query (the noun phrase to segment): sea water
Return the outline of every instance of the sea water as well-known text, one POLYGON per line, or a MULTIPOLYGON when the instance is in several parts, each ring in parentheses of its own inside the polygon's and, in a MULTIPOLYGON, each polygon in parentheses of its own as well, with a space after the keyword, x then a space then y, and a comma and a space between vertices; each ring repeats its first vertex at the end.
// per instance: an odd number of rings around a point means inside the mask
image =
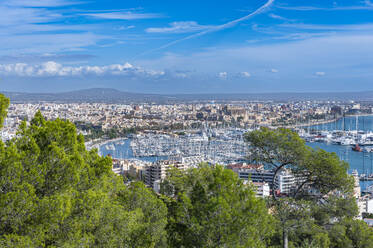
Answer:
MULTIPOLYGON (((319 148, 329 152, 333 152, 337 154, 339 158, 345 161, 349 164, 349 173, 356 169, 361 174, 373 174, 373 153, 361 152, 353 152, 351 146, 345 146, 323 143, 314 142, 306 144, 313 148, 319 148)), ((320 125, 311 126, 309 129, 330 131, 335 130, 356 130, 356 126, 358 130, 367 131, 373 131, 373 116, 361 116, 357 117, 347 117, 344 119, 340 119, 334 122, 320 125)), ((122 159, 129 159, 134 158, 133 152, 130 145, 131 139, 125 139, 120 141, 110 142, 100 147, 100 153, 105 156, 110 155, 115 158, 122 159), (109 145, 114 144, 115 150, 110 150, 106 149, 106 145, 109 145)), ((167 159, 167 157, 142 157, 137 159, 153 162, 159 160, 167 159)), ((361 182, 362 189, 365 189, 369 185, 373 184, 373 182, 361 182)))

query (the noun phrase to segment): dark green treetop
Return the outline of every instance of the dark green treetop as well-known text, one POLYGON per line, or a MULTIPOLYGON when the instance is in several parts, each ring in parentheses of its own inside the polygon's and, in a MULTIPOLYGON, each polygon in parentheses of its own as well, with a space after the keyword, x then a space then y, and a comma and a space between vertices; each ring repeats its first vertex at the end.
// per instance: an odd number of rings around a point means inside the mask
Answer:
POLYGON ((163 192, 168 198, 167 202, 169 211, 168 236, 170 246, 175 247, 265 247, 267 238, 271 235, 272 230, 271 223, 271 219, 263 200, 255 197, 251 187, 244 184, 233 171, 225 169, 218 165, 212 166, 202 163, 199 167, 188 170, 184 173, 176 170, 166 179, 162 186, 163 192))
POLYGON ((16 137, 5 144, 0 141, 0 247, 162 247, 165 242, 166 235, 165 228, 167 220, 167 210, 165 204, 151 191, 141 183, 137 183, 125 186, 121 177, 114 174, 111 169, 112 163, 111 158, 98 156, 97 150, 86 151, 83 137, 78 135, 74 125, 68 121, 59 120, 48 121, 38 112, 28 125, 23 121, 16 137))

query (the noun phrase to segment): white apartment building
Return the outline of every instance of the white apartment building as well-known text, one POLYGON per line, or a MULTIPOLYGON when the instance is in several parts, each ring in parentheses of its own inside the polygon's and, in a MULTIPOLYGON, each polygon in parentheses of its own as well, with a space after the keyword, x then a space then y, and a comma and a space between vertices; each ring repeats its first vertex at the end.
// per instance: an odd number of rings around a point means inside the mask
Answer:
POLYGON ((251 169, 243 168, 244 169, 232 170, 234 171, 238 174, 239 178, 243 180, 249 180, 255 183, 259 183, 263 182, 268 183, 271 187, 274 174, 274 171, 272 170, 268 170, 258 169, 260 170, 255 169, 251 169))
POLYGON ((288 194, 292 193, 297 185, 297 181, 295 177, 287 170, 281 170, 277 175, 275 181, 275 189, 278 190, 279 193, 284 194, 288 194))
POLYGON ((367 196, 360 198, 358 202, 359 212, 360 215, 362 215, 362 213, 366 213, 373 214, 373 198, 371 198, 371 196, 367 196))
POLYGON ((278 194, 289 194, 293 192, 301 180, 296 178, 289 170, 284 169, 279 172, 276 177, 274 183, 274 187, 272 187, 272 182, 274 175, 274 170, 252 169, 243 168, 234 170, 238 175, 240 179, 245 180, 249 180, 255 183, 267 183, 270 188, 274 188, 278 194))
POLYGON ((268 183, 260 183, 254 182, 253 184, 256 194, 257 197, 265 198, 270 196, 270 187, 268 183))
POLYGON ((128 161, 124 160, 116 159, 112 159, 113 164, 112 165, 112 171, 116 174, 121 175, 129 169, 129 165, 128 161))
POLYGON ((158 161, 146 167, 145 184, 150 187, 154 188, 155 190, 159 188, 160 181, 161 182, 166 178, 168 170, 173 167, 183 170, 185 169, 185 165, 181 163, 168 160, 163 160, 165 161, 158 161))

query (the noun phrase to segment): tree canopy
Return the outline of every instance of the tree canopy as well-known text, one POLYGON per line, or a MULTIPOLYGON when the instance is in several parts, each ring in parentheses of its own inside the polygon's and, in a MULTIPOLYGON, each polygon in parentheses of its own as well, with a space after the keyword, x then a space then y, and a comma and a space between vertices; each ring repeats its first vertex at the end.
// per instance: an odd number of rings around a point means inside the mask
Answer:
POLYGON ((283 128, 272 130, 268 128, 262 128, 246 134, 245 138, 249 143, 251 147, 251 152, 250 156, 253 161, 266 164, 274 169, 275 173, 273 179, 273 183, 278 173, 285 168, 291 171, 294 176, 301 178, 302 182, 293 192, 291 196, 296 197, 301 193, 305 193, 305 187, 319 191, 321 196, 326 195, 334 190, 347 191, 352 189, 353 182, 351 177, 347 174, 348 164, 344 161, 340 160, 337 154, 327 152, 321 149, 313 149, 305 144, 304 140, 300 138, 296 132, 283 128))
MULTIPOLYGON (((276 171, 287 166, 295 175, 300 175, 308 181, 287 198, 271 198, 264 200, 255 196, 252 186, 241 181, 235 173, 219 165, 203 164, 185 171, 171 170, 161 186, 161 194, 156 194, 141 182, 124 183, 123 178, 112 173, 112 158, 99 156, 96 149, 89 151, 85 148, 83 135, 77 135, 77 130, 71 122, 59 119, 47 120, 38 111, 30 122, 22 122, 15 138, 5 142, 0 141, 0 247, 132 247, 280 247, 285 234, 290 247, 373 247, 373 233, 364 222, 356 220, 357 206, 353 198, 345 197, 350 192, 351 180, 347 173, 347 164, 339 160, 337 156, 321 150, 310 149, 294 132, 284 129, 273 130, 261 129, 246 136, 252 147, 252 158, 272 166, 276 171), (313 187, 319 193, 317 197, 310 197, 306 187, 313 187)), ((0 125, 4 121, 9 101, 0 94, 0 125)))
POLYGON ((293 191, 286 196, 278 197, 274 194, 275 188, 273 188, 273 197, 269 201, 269 207, 273 214, 277 228, 271 244, 276 246, 280 244, 284 247, 296 246, 313 247, 373 247, 373 246, 359 240, 369 240, 373 237, 373 233, 366 224, 355 219, 358 213, 356 201, 352 196, 353 180, 348 174, 348 164, 338 158, 337 154, 327 152, 321 149, 313 149, 305 144, 305 141, 300 138, 297 133, 288 129, 280 128, 272 130, 268 128, 262 128, 246 134, 245 138, 249 143, 251 152, 250 156, 253 161, 263 163, 274 170, 273 183, 280 170, 287 169, 296 179, 296 185, 293 191), (361 236, 356 232, 357 238, 350 233, 345 232, 353 228, 362 228, 361 236))
MULTIPOLYGON (((233 172, 220 166, 212 167, 205 165, 184 173, 179 171, 176 177, 170 177, 169 184, 173 194, 157 195, 140 181, 125 185, 123 178, 115 175, 112 171, 112 162, 110 157, 100 157, 96 150, 86 151, 83 135, 78 135, 75 126, 67 120, 46 120, 39 111, 29 123, 22 122, 15 138, 4 143, 0 141, 0 247, 190 247, 265 247, 266 240, 271 234, 270 217, 263 201, 256 198, 250 187, 243 184, 233 172)), ((7 101, 2 106, 2 113, 6 113, 7 101)))
POLYGON ((175 247, 266 247, 266 242, 272 232, 271 217, 268 213, 265 203, 262 199, 256 198, 250 186, 244 184, 233 171, 225 169, 219 165, 213 165, 201 164, 198 168, 194 168, 189 170, 185 173, 175 170, 165 181, 163 187, 163 193, 168 197, 169 221, 168 225, 169 241, 170 246, 175 247))
POLYGON ((5 95, 0 94, 0 128, 2 128, 3 124, 7 114, 7 109, 9 106, 9 99, 4 96, 5 95))
POLYGON ((97 154, 97 150, 86 151, 83 137, 77 134, 75 127, 72 123, 58 119, 53 121, 46 121, 39 111, 28 125, 22 123, 16 138, 0 145, 0 247, 15 247, 158 247, 165 242, 165 228, 167 221, 167 210, 165 204, 151 191, 141 183, 133 183, 129 187, 125 186, 121 178, 111 172, 112 162, 109 157, 101 157, 97 154))

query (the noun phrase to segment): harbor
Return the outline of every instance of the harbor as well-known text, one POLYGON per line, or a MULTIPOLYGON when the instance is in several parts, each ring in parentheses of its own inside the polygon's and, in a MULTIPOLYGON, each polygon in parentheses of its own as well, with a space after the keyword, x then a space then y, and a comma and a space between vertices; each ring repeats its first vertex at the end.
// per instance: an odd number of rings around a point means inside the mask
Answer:
MULTIPOLYGON (((202 128, 200 131, 192 133, 187 132, 183 135, 171 134, 147 133, 138 134, 125 139, 117 139, 113 141, 108 141, 97 146, 101 155, 110 155, 115 158, 124 159, 133 159, 151 162, 167 159, 182 158, 199 158, 195 161, 204 161, 212 163, 227 164, 234 162, 246 161, 249 147, 243 140, 243 134, 251 130, 236 128, 202 128)), ((373 116, 361 116, 357 117, 347 117, 330 123, 295 129, 304 140, 305 140, 310 147, 323 149, 329 152, 334 152, 342 159, 350 164, 349 172, 356 170, 359 174, 362 190, 373 183, 373 116), (357 145, 361 148, 360 152, 353 149, 357 145)))
POLYGON ((182 135, 158 134, 143 134, 135 135, 130 139, 124 140, 120 142, 117 141, 100 146, 100 153, 103 155, 110 155, 116 158, 124 158, 131 159, 135 158, 150 161, 155 161, 165 159, 184 157, 202 157, 201 160, 212 163, 227 164, 235 162, 245 161, 248 153, 248 147, 243 138, 243 134, 248 130, 238 129, 205 129, 195 133, 182 135))
POLYGON ((314 148, 320 148, 330 152, 334 152, 343 160, 349 163, 350 167, 350 173, 354 170, 356 170, 359 176, 362 189, 365 189, 372 184, 373 180, 373 116, 369 115, 364 116, 350 116, 342 118, 334 122, 319 125, 304 127, 296 130, 302 138, 307 141, 308 145, 314 148))
POLYGON ((359 151, 373 152, 372 148, 368 146, 373 146, 373 116, 351 116, 339 119, 334 122, 300 128, 296 129, 299 135, 308 142, 323 142, 330 143, 338 145, 347 146, 355 146, 355 151, 359 151), (359 149, 359 147, 365 147, 363 148, 359 149))

